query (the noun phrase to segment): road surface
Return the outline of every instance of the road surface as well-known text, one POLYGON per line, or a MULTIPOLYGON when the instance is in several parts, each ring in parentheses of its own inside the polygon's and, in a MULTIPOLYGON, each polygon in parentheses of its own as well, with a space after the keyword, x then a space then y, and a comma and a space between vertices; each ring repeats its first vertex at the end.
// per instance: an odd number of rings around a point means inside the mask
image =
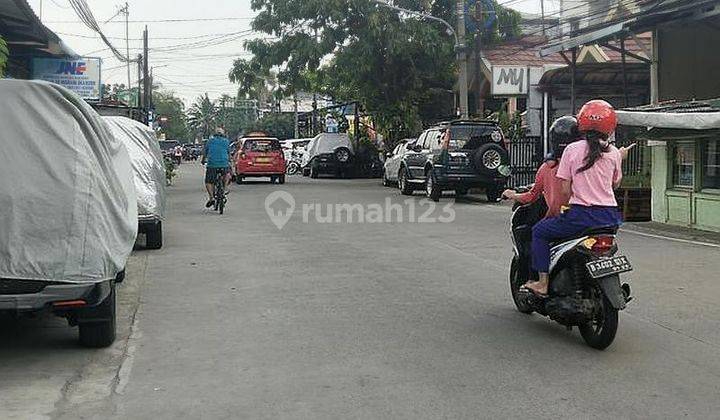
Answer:
MULTIPOLYGON (((233 187, 224 216, 205 210, 199 164, 183 164, 169 197, 169 216, 165 223, 165 247, 159 251, 136 251, 131 259, 126 282, 121 288, 120 339, 111 349, 96 351, 77 348, 74 331, 53 318, 4 323, 0 339, 0 418, 205 419, 269 418, 315 419, 476 418, 713 418, 720 408, 720 289, 716 284, 720 263, 718 248, 625 233, 621 234, 621 248, 637 268, 630 277, 636 298, 623 314, 615 343, 603 353, 586 347, 578 334, 537 315, 527 316, 515 311, 506 286, 511 249, 507 233, 508 206, 501 204, 458 202, 446 197, 428 218, 435 223, 408 222, 410 207, 423 214, 429 203, 419 195, 408 201, 394 190, 381 187, 378 180, 340 180, 291 177, 284 186, 258 183, 233 187), (267 214, 265 199, 279 189, 292 195, 295 210, 281 230, 267 214), (352 224, 341 211, 339 224, 334 220, 336 205, 356 205, 352 224), (386 221, 387 201, 397 205, 386 221)), ((292 207, 277 200, 269 206, 274 214, 284 214, 292 207)))

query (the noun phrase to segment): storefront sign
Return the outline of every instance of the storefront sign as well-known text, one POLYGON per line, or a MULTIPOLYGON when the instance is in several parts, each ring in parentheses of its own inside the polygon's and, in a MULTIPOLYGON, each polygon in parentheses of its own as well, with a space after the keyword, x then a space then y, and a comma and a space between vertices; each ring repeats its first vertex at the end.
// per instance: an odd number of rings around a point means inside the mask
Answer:
POLYGON ((33 61, 33 79, 43 80, 60 85, 74 92, 84 99, 89 100, 100 100, 101 94, 101 62, 99 58, 82 58, 78 60, 69 60, 46 58, 35 58, 33 61))
POLYGON ((507 95, 512 96, 529 94, 529 68, 520 66, 492 66, 492 78, 491 91, 492 95, 507 95))

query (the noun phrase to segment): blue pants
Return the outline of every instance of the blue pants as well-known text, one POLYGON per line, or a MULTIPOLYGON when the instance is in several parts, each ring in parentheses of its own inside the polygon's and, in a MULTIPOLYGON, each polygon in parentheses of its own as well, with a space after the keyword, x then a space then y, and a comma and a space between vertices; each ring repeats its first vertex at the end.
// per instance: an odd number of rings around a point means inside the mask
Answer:
POLYGON ((619 226, 623 223, 620 214, 616 207, 588 207, 576 205, 572 205, 571 209, 557 217, 545 219, 539 222, 533 227, 532 244, 532 261, 534 270, 541 273, 548 273, 550 262, 550 242, 579 234, 589 229, 610 226, 619 226))

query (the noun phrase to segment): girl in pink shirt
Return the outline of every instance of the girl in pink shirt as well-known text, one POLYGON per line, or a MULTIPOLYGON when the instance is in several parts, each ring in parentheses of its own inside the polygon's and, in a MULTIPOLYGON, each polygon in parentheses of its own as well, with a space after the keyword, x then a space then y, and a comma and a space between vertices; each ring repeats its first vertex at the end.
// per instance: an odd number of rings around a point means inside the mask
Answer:
POLYGON ((546 296, 549 280, 550 242, 580 234, 589 229, 603 227, 618 227, 622 223, 613 191, 619 184, 622 178, 621 163, 623 154, 614 146, 608 143, 608 139, 617 127, 617 117, 611 105, 604 101, 594 100, 584 105, 578 115, 578 127, 584 139, 568 145, 564 152, 556 174, 565 193, 571 193, 570 210, 557 217, 548 218, 536 224, 533 228, 532 251, 533 269, 539 273, 539 281, 526 283, 523 287, 540 296, 546 296))

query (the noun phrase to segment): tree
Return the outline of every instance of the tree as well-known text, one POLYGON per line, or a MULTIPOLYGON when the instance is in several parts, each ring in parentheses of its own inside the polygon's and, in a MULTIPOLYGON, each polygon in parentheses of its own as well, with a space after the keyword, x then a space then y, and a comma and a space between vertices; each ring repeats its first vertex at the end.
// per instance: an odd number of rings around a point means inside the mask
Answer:
MULTIPOLYGON (((255 56, 250 60, 237 62, 231 72, 231 79, 250 87, 272 69, 279 69, 277 75, 279 90, 287 94, 299 91, 309 91, 323 93, 339 100, 358 100, 374 117, 384 132, 399 136, 414 134, 421 128, 420 110, 425 104, 436 100, 431 92, 448 92, 452 90, 456 77, 454 50, 454 39, 445 32, 446 28, 438 23, 405 16, 369 0, 253 0, 252 7, 258 12, 252 24, 253 29, 273 36, 247 42, 246 46, 255 56)), ((426 12, 453 22, 455 0, 395 0, 395 4, 405 8, 426 12)), ((511 32, 506 26, 508 16, 515 16, 502 10, 494 30, 504 35, 511 32)), ((435 117, 448 115, 452 109, 436 111, 435 117)))
POLYGON ((216 123, 217 113, 217 109, 215 103, 209 99, 207 92, 206 94, 199 96, 194 104, 190 108, 188 112, 188 117, 187 121, 189 126, 193 129, 196 134, 201 136, 204 138, 208 138, 213 131, 216 123))
POLYGON ((0 35, 0 77, 3 77, 6 66, 7 60, 9 56, 9 52, 6 41, 0 35))
POLYGON ((289 113, 273 113, 265 115, 265 116, 249 126, 246 131, 261 131, 266 132, 269 136, 278 138, 282 140, 292 138, 294 135, 294 115, 289 113))
POLYGON ((222 95, 218 101, 217 122, 225 128, 226 133, 229 137, 233 138, 245 131, 257 120, 257 109, 248 107, 245 100, 227 95, 222 95))
POLYGON ((173 92, 167 91, 153 90, 153 101, 156 115, 160 125, 160 133, 163 133, 167 139, 191 140, 191 137, 187 122, 187 118, 185 114, 185 107, 181 99, 175 96, 173 92))

